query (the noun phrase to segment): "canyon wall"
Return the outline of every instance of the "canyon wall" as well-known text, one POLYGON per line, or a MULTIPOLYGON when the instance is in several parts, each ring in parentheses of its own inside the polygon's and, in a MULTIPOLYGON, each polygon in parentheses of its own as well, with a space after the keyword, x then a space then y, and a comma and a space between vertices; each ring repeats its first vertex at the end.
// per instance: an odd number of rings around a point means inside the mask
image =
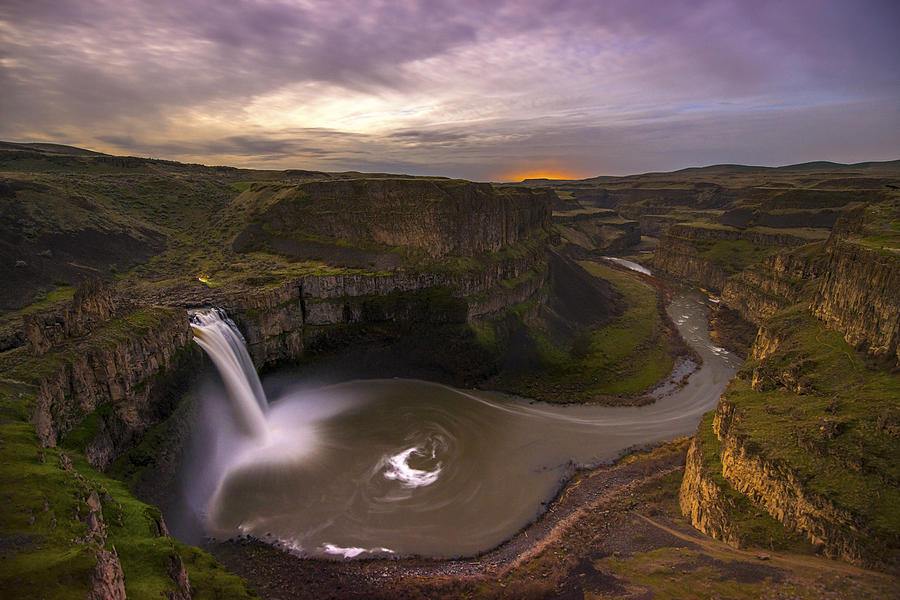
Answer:
POLYGON ((783 252, 767 257, 725 281, 721 293, 721 300, 730 308, 739 312, 743 318, 754 325, 759 326, 778 311, 802 301, 808 294, 809 282, 816 279, 824 270, 819 246, 807 248, 804 252, 783 252))
POLYGON ((711 424, 708 418, 701 423, 689 452, 679 498, 682 512, 696 528, 713 537, 741 547, 750 542, 747 527, 741 527, 741 522, 761 510, 789 530, 800 534, 827 556, 866 566, 883 565, 888 556, 878 553, 884 550, 877 541, 883 535, 870 530, 865 520, 821 494, 811 490, 791 465, 765 455, 733 426, 737 411, 734 403, 723 397, 720 401, 711 424))
POLYGON ((796 247, 813 241, 808 238, 780 231, 749 229, 740 230, 734 227, 677 223, 670 226, 654 253, 653 268, 676 278, 690 282, 719 294, 724 290, 727 278, 743 269, 746 264, 752 262, 754 255, 771 249, 796 247))
POLYGON ((549 225, 551 205, 556 195, 552 190, 510 187, 495 188, 489 184, 447 179, 361 179, 345 181, 319 181, 296 185, 256 184, 235 200, 235 206, 249 212, 252 225, 240 232, 234 242, 235 249, 241 252, 272 245, 278 238, 299 241, 338 241, 356 247, 402 247, 423 252, 433 258, 448 256, 469 256, 498 250, 545 233, 549 225))
POLYGON ((706 257, 702 256, 694 244, 687 240, 672 234, 673 225, 664 238, 654 251, 653 262, 653 270, 667 274, 672 277, 698 286, 713 292, 718 293, 723 289, 727 275, 724 269, 706 257))
POLYGON ((737 500, 726 483, 721 481, 721 474, 715 472, 716 461, 711 452, 703 443, 699 434, 694 437, 687 453, 685 471, 679 495, 679 501, 682 514, 686 516, 695 528, 707 535, 737 547, 741 546, 743 541, 739 528, 734 524, 734 513, 738 511, 737 500))
POLYGON ((897 255, 890 252, 865 247, 859 244, 841 240, 837 236, 826 245, 827 258, 820 283, 811 302, 811 309, 814 315, 830 326, 843 332, 848 343, 895 365, 900 365, 900 262, 897 255))
POLYGON ((295 359, 302 354, 311 336, 318 334, 321 327, 381 323, 424 322, 461 324, 487 318, 530 299, 546 284, 547 264, 542 248, 523 256, 492 262, 479 270, 456 273, 422 272, 370 275, 352 273, 304 277, 288 281, 270 290, 230 297, 224 301, 224 307, 235 319, 247 339, 249 352, 257 364, 295 359))
POLYGON ((848 510, 837 505, 825 496, 811 490, 800 478, 794 469, 762 454, 731 428, 731 421, 734 416, 734 408, 723 398, 716 411, 712 429, 721 442, 720 452, 723 477, 735 490, 746 497, 755 506, 761 508, 787 528, 802 534, 815 546, 820 547, 827 556, 859 564, 872 564, 879 561, 879 556, 873 552, 873 541, 879 537, 869 530, 866 523, 848 510))
POLYGON ((563 214, 554 214, 552 221, 561 234, 571 243, 581 247, 589 252, 602 254, 620 252, 641 242, 641 225, 636 221, 623 219, 616 214, 604 211, 599 213, 585 213, 569 215, 563 214))
POLYGON ((54 345, 70 338, 87 334, 94 327, 109 321, 117 310, 112 288, 107 287, 98 277, 83 281, 75 291, 72 303, 58 312, 49 314, 33 313, 24 316, 23 324, 29 352, 34 355, 41 355, 54 345))
POLYGON ((168 390, 179 387, 200 353, 189 343, 191 335, 186 308, 213 303, 226 309, 246 336, 250 353, 258 365, 297 360, 318 340, 336 334, 351 341, 369 326, 380 324, 393 331, 405 324, 458 325, 461 331, 470 323, 502 314, 513 306, 541 298, 549 276, 545 246, 552 192, 534 192, 526 188, 495 191, 490 185, 448 180, 409 180, 388 179, 315 182, 299 185, 254 185, 250 209, 269 231, 281 235, 312 236, 340 248, 345 235, 367 252, 369 243, 398 244, 426 251, 436 262, 384 271, 332 268, 330 273, 283 279, 273 287, 260 289, 242 285, 206 290, 204 300, 189 294, 178 299, 183 308, 133 308, 142 304, 137 298, 127 302, 95 280, 80 286, 71 304, 51 313, 34 312, 23 317, 26 346, 6 352, 3 359, 37 389, 33 418, 42 445, 78 441, 92 465, 102 469, 138 439, 147 427, 166 417, 175 406, 168 390))
POLYGON ((886 569, 894 568, 898 560, 899 533, 885 519, 883 506, 900 493, 891 465, 896 459, 897 431, 894 425, 898 385, 898 329, 900 325, 900 259, 889 250, 873 247, 853 228, 836 228, 829 241, 771 255, 725 281, 721 302, 759 327, 745 366, 721 398, 712 420, 704 419, 695 437, 680 494, 682 511, 697 528, 718 538, 742 543, 739 521, 749 512, 763 511, 790 531, 801 535, 826 555, 862 565, 886 569), (869 505, 858 498, 880 498, 869 505), (746 502, 742 512, 735 503, 746 502), (854 348, 874 358, 874 363, 854 348))
POLYGON ((175 401, 166 394, 178 381, 192 357, 188 342, 192 338, 185 310, 159 307, 139 309, 118 308, 108 289, 92 284, 80 286, 71 307, 43 319, 27 318, 30 344, 3 354, 3 365, 8 377, 32 385, 35 395, 31 417, 42 446, 54 446, 80 426, 77 436, 91 465, 102 469, 135 441, 146 428, 167 416, 175 401), (42 329, 40 322, 50 324, 42 329))

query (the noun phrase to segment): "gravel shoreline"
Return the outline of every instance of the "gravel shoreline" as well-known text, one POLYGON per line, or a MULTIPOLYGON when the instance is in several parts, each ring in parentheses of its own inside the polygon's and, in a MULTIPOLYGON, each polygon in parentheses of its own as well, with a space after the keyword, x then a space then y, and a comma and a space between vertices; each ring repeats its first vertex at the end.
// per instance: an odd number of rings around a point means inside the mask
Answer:
POLYGON ((395 598, 404 596, 410 580, 440 588, 447 587, 456 580, 497 580, 538 554, 568 530, 577 526, 579 519, 589 512, 601 511, 615 501, 625 499, 637 489, 647 483, 684 468, 684 448, 679 448, 660 457, 642 459, 579 472, 563 487, 541 516, 498 547, 477 556, 452 559, 405 558, 357 560, 330 560, 299 558, 257 540, 242 540, 216 544, 209 548, 229 569, 248 579, 253 587, 266 599, 339 598, 395 598))

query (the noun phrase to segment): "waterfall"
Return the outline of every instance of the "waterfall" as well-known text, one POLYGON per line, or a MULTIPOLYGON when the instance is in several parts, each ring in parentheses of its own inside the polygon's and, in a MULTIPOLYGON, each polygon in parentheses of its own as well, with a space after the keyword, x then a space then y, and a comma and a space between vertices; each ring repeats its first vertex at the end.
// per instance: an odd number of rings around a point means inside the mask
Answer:
POLYGON ((253 438, 264 438, 268 431, 265 413, 268 409, 268 404, 258 376, 246 348, 245 340, 233 322, 219 309, 214 308, 190 314, 191 327, 194 333, 194 340, 212 359, 225 384, 226 390, 241 428, 253 438))

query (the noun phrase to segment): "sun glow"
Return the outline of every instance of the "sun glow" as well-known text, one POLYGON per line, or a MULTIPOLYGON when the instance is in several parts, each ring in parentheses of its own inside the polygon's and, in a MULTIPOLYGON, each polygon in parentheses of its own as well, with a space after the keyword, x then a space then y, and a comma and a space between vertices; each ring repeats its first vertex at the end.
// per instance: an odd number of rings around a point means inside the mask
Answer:
POLYGON ((499 177, 499 181, 516 182, 528 179, 543 179, 564 180, 581 179, 586 176, 564 169, 554 168, 548 169, 530 169, 518 170, 504 173, 499 177))

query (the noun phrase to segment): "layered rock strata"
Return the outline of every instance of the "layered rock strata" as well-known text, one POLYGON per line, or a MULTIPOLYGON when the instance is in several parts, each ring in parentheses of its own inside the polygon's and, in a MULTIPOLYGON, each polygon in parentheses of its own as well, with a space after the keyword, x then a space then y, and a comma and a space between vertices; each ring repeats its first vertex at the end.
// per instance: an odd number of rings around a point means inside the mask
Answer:
POLYGON ((808 294, 809 282, 817 278, 823 271, 821 256, 816 252, 799 253, 781 252, 776 255, 764 258, 761 262, 746 269, 726 280, 722 288, 721 299, 728 307, 739 312, 743 318, 758 327, 780 310, 802 301, 808 294))
POLYGON ((86 442, 85 452, 89 461, 96 467, 103 468, 128 447, 136 436, 167 414, 167 402, 161 396, 173 381, 167 381, 189 358, 183 350, 192 337, 186 313, 179 309, 153 308, 130 313, 95 329, 94 336, 81 340, 72 340, 42 355, 42 371, 22 374, 35 384, 37 389, 32 417, 41 443, 46 446, 52 446, 92 414, 97 420, 86 442))
POLYGON ((848 343, 864 350, 869 354, 900 366, 900 261, 897 256, 838 239, 833 239, 826 247, 827 260, 822 278, 811 303, 811 309, 814 315, 830 326, 843 332, 848 343))
POLYGON ((247 339, 249 351, 257 364, 294 359, 302 354, 312 327, 414 321, 465 323, 489 317, 533 297, 547 281, 547 265, 541 250, 522 257, 493 263, 479 270, 460 273, 423 272, 382 275, 342 274, 306 277, 286 282, 274 289, 227 300, 229 313, 236 318, 247 339))
POLYGON ((98 277, 82 281, 76 289, 72 303, 57 312, 49 314, 32 313, 24 315, 23 327, 27 341, 28 351, 34 355, 41 355, 50 349, 54 344, 89 333, 93 327, 101 325, 112 318, 117 310, 112 288, 107 287, 98 277))
POLYGON ((673 277, 693 283, 716 293, 721 293, 725 287, 727 278, 736 271, 728 265, 719 262, 707 252, 716 242, 744 242, 756 248, 791 248, 810 242, 806 239, 786 233, 751 229, 741 230, 736 228, 723 226, 713 227, 688 225, 678 223, 669 227, 666 234, 654 252, 654 268, 673 277))
POLYGON ((344 244, 363 249, 395 248, 400 247, 421 251, 433 258, 448 256, 472 256, 486 252, 494 252, 544 232, 549 226, 550 208, 556 195, 552 190, 510 187, 497 189, 489 184, 454 180, 430 179, 361 179, 345 181, 319 181, 296 185, 256 184, 235 201, 236 206, 244 206, 252 215, 253 224, 242 231, 234 241, 234 248, 240 252, 266 247, 277 247, 278 239, 313 242, 340 241, 344 244))
POLYGON ((614 214, 606 212, 586 213, 571 215, 554 215, 552 220, 554 224, 570 242, 596 253, 610 253, 619 252, 640 243, 641 237, 641 227, 637 221, 623 219, 614 214))

